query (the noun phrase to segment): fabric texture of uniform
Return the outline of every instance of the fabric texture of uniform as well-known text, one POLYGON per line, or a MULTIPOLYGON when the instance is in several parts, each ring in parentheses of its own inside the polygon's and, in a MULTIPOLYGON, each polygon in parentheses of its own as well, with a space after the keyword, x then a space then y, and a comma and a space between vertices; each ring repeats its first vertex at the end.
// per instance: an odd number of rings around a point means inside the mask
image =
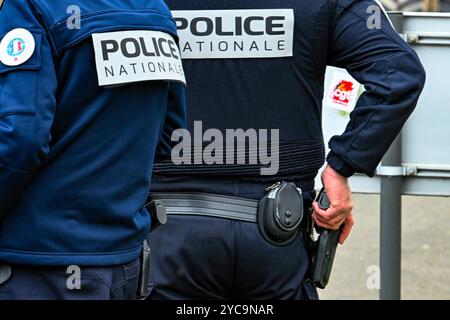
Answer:
POLYGON ((138 257, 151 224, 148 212, 143 208, 149 190, 155 152, 167 153, 167 138, 173 128, 183 127, 185 114, 184 85, 173 82, 161 81, 138 82, 114 87, 99 87, 91 34, 96 33, 131 30, 149 30, 165 32, 177 40, 175 23, 164 1, 124 0, 54 1, 39 0, 5 0, 0 11, 0 40, 10 31, 19 28, 27 29, 33 35, 36 45, 33 56, 25 63, 12 67, 0 63, 0 261, 19 265, 65 266, 72 264, 87 266, 108 266, 128 263, 138 257), (79 6, 80 29, 68 27, 73 6, 79 6), (159 138, 163 140, 158 150, 159 138))

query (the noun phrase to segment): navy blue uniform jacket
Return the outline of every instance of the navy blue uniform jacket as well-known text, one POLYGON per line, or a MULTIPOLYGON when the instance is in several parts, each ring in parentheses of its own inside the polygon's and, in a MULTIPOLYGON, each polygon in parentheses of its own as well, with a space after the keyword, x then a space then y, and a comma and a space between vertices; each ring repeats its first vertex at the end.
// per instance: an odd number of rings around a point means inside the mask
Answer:
MULTIPOLYGON (((167 0, 179 27, 196 33, 198 39, 181 48, 185 54, 185 71, 189 83, 188 100, 188 126, 192 128, 193 121, 202 120, 204 131, 210 128, 224 130, 228 128, 280 129, 280 166, 278 174, 272 177, 261 177, 259 169, 246 165, 189 165, 175 166, 167 162, 160 162, 154 171, 158 173, 158 187, 162 190, 170 188, 163 181, 173 181, 177 175, 186 175, 188 181, 193 178, 218 178, 264 182, 267 187, 271 180, 291 179, 299 181, 312 181, 325 160, 321 117, 326 65, 346 68, 354 78, 364 85, 366 90, 359 99, 345 131, 329 141, 331 151, 327 156, 328 163, 347 178, 356 172, 373 176, 378 164, 416 105, 425 82, 425 72, 414 50, 399 36, 383 12, 374 20, 377 3, 372 0, 216 0, 167 0), (264 50, 263 41, 283 32, 282 26, 290 20, 280 9, 293 10, 293 54, 280 57, 270 57, 275 47, 267 46, 267 57, 261 58, 238 57, 242 47, 249 46, 253 40, 260 43, 259 50, 264 50), (232 58, 213 59, 208 56, 189 58, 189 54, 201 45, 203 52, 212 49, 215 55, 224 52, 234 54, 232 58), (226 46, 226 42, 236 34, 242 35, 246 31, 247 40, 226 46), (266 31, 260 12, 263 8, 273 15, 265 20, 266 31), (242 17, 242 11, 254 16, 248 20, 242 17), (234 22, 230 22, 230 12, 237 12, 234 22), (206 20, 212 10, 217 18, 206 20), (217 43, 209 43, 210 38, 217 43)), ((190 181, 184 186, 189 189, 190 181)))
POLYGON ((113 265, 127 263, 138 257, 151 222, 147 211, 143 208, 148 194, 155 153, 162 136, 162 150, 166 144, 163 137, 170 137, 171 128, 183 126, 185 112, 183 96, 184 85, 166 81, 147 81, 112 87, 99 87, 91 33, 131 30, 151 30, 164 32, 176 39, 176 25, 166 5, 161 0, 5 0, 0 11, 0 40, 11 30, 22 28, 32 33, 36 47, 30 59, 16 67, 0 63, 0 262, 40 265, 113 265), (71 5, 78 5, 81 13, 81 29, 70 29, 67 25, 71 5))

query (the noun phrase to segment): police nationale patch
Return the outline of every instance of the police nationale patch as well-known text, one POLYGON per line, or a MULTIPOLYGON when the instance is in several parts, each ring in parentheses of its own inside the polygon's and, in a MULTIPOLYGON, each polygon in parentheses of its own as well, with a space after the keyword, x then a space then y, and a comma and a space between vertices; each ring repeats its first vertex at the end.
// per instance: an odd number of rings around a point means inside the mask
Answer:
POLYGON ((19 28, 9 31, 0 42, 0 62, 8 66, 17 66, 22 64, 29 60, 32 56, 35 50, 35 40, 32 34, 26 29, 19 28))
POLYGON ((293 56, 293 45, 295 18, 294 9, 268 9, 236 10, 191 10, 171 11, 177 25, 181 51, 183 59, 234 59, 257 58, 277 58, 293 56))
POLYGON ((175 81, 186 83, 179 49, 175 41, 171 35, 163 32, 144 30, 135 30, 131 31, 124 31, 93 34, 93 40, 98 78, 100 86, 117 85, 135 82, 157 80, 175 81))

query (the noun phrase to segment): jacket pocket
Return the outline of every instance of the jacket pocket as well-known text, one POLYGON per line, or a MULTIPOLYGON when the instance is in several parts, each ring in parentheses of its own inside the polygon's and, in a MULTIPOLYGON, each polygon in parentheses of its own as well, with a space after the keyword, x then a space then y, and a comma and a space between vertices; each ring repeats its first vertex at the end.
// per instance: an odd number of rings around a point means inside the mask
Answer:
POLYGON ((35 51, 30 59, 24 63, 17 66, 7 66, 1 63, 0 64, 0 117, 8 114, 23 113, 33 113, 35 108, 39 71, 42 66, 41 48, 42 38, 42 32, 40 31, 28 30, 32 33, 35 40, 35 51))

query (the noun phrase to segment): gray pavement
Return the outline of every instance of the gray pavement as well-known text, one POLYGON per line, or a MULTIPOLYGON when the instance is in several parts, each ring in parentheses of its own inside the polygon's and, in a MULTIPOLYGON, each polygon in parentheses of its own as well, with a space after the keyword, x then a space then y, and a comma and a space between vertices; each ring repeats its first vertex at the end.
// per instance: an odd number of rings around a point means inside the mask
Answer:
MULTIPOLYGON (((403 203, 402 241, 403 242, 402 257, 402 299, 450 299, 450 198, 424 197, 408 197, 404 196, 403 203)), ((321 299, 378 299, 379 293, 377 289, 377 270, 379 262, 379 195, 358 195, 354 194, 356 224, 350 238, 347 243, 339 247, 329 286, 324 290, 320 290, 321 299)))

